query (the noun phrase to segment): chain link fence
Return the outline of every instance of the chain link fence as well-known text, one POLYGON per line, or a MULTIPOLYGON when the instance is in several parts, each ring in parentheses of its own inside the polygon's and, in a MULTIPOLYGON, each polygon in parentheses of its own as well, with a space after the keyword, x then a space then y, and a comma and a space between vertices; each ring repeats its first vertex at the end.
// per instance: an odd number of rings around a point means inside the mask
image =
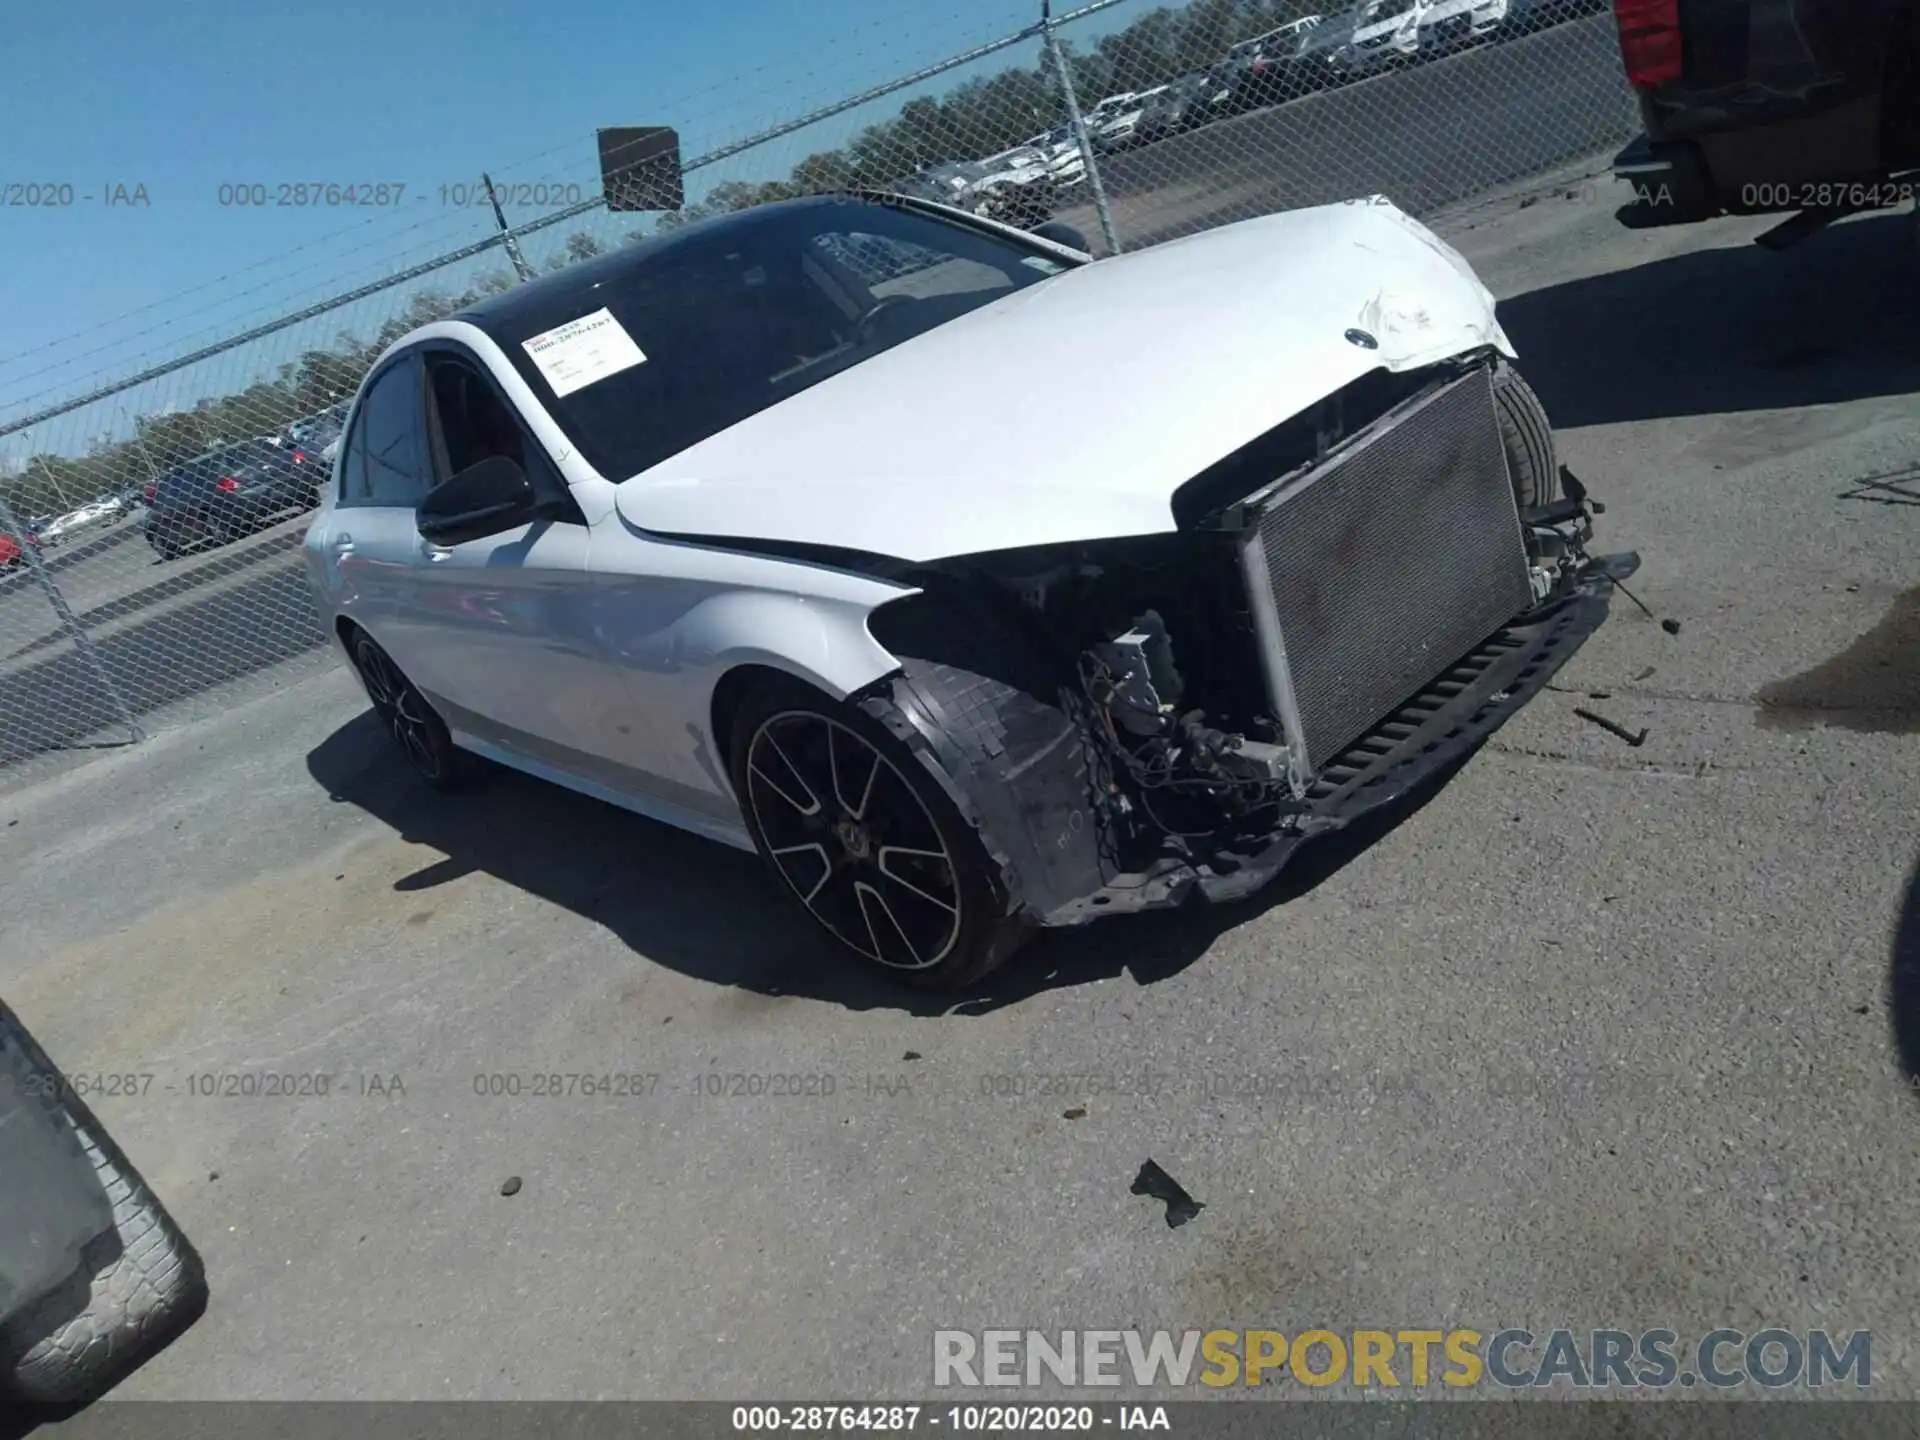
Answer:
POLYGON ((758 132, 729 135, 723 123, 681 129, 689 204, 676 214, 608 213, 592 140, 525 166, 436 186, 428 220, 369 181, 365 219, 263 290, 280 309, 224 337, 172 335, 173 357, 88 375, 85 349, 36 373, 0 428, 0 774, 54 751, 121 743, 296 679, 329 661, 300 558, 303 534, 326 477, 342 410, 374 356, 406 331, 524 279, 714 213, 796 195, 859 187, 904 190, 1029 226, 1052 220, 1077 228, 1097 254, 1135 249, 1256 215, 1381 192, 1423 217, 1624 141, 1638 125, 1604 0, 1365 0, 1358 10, 1320 14, 1289 0, 1207 0, 1143 12, 1140 0, 1100 0, 758 132))

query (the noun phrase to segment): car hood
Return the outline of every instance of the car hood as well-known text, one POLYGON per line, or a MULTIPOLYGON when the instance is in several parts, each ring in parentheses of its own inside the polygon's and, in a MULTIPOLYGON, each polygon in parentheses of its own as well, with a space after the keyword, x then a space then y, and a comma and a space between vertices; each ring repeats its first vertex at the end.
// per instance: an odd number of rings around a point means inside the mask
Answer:
POLYGON ((1379 197, 1258 218, 1072 269, 914 337, 695 445, 615 487, 616 508, 627 525, 654 533, 835 547, 922 561, 1010 548, 1172 531, 1172 494, 1201 471, 1374 367, 1407 370, 1490 345, 1512 356, 1489 293, 1454 249, 1379 197), (1372 350, 1346 338, 1351 329, 1374 337, 1372 350))

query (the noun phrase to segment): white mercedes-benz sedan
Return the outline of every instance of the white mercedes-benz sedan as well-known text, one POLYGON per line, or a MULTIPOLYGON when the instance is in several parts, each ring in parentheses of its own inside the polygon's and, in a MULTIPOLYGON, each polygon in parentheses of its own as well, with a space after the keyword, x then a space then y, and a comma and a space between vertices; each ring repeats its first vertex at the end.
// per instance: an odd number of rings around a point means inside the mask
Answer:
POLYGON ((1605 617, 1612 586, 1638 559, 1588 555, 1595 505, 1557 460, 1546 414, 1517 372, 1491 296, 1454 249, 1380 198, 1271 215, 1115 258, 1092 260, 1071 230, 1030 234, 927 202, 860 194, 791 201, 687 227, 524 285, 408 335, 379 357, 354 400, 329 495, 305 542, 324 620, 412 765, 432 785, 453 784, 479 755, 764 857, 781 883, 842 947, 917 984, 963 986, 1005 960, 1034 928, 1254 891, 1311 836, 1343 826, 1461 758, 1532 697, 1605 617), (1155 365, 1101 365, 1146 351, 1155 365))

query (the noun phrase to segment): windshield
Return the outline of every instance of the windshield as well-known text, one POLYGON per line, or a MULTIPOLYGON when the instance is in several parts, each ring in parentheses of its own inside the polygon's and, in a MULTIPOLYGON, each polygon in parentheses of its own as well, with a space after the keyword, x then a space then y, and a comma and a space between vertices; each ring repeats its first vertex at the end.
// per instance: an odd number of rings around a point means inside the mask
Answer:
POLYGON ((496 339, 591 464, 615 481, 629 477, 778 402, 936 326, 1067 268, 1066 263, 1009 239, 892 206, 843 199, 764 208, 693 230, 642 251, 579 267, 589 277, 570 281, 571 271, 472 317, 496 339), (599 348, 578 373, 555 370, 556 353, 575 343, 566 327, 591 321, 599 348))

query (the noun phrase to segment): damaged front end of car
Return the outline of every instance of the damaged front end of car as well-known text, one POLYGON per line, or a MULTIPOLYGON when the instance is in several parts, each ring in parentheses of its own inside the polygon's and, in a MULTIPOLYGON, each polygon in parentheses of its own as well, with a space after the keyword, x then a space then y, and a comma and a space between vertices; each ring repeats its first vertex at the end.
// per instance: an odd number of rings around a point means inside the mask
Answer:
POLYGON ((1563 469, 1564 499, 1523 513, 1514 494, 1493 397, 1504 359, 1487 351, 1407 374, 1376 370, 1196 476, 1174 495, 1174 533, 1007 552, 912 567, 917 596, 875 611, 869 628, 904 668, 857 699, 919 754, 980 833, 1002 874, 1009 908, 1041 926, 1075 925, 1105 914, 1242 898, 1265 885, 1309 837, 1341 828, 1449 768, 1527 703, 1606 618, 1613 581, 1632 575, 1638 557, 1588 555, 1596 505, 1563 469))

